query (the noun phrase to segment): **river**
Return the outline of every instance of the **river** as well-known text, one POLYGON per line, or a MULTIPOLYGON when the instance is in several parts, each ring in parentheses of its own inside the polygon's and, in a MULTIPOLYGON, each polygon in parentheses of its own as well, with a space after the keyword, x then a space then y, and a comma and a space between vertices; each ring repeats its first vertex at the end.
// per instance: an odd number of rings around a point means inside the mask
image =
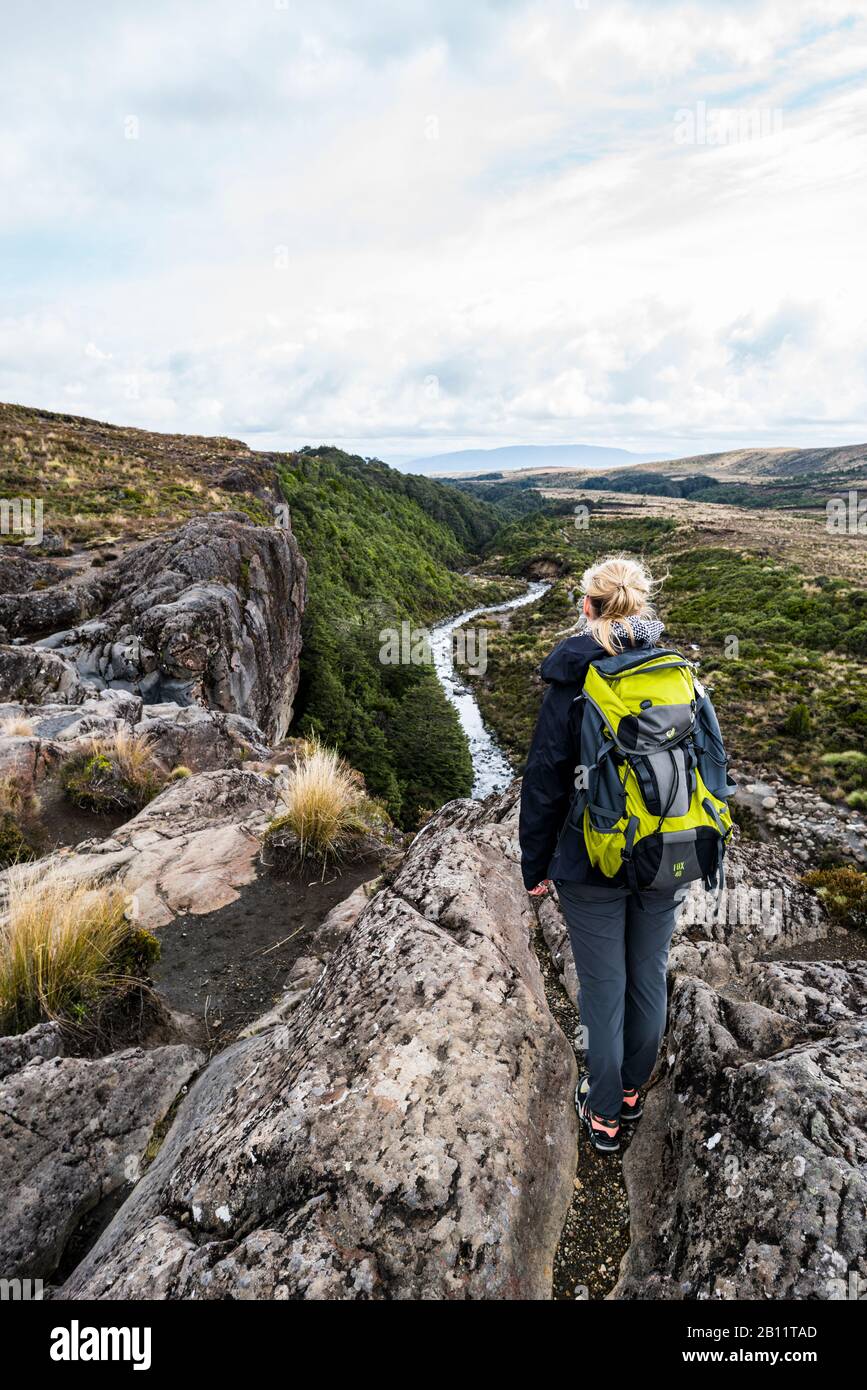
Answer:
POLYGON ((460 676, 455 669, 453 659, 453 634, 457 628, 477 617, 499 614, 529 605, 541 597, 551 586, 548 581, 534 581, 526 592, 506 602, 493 606, 470 609, 434 627, 431 632, 431 647, 436 674, 449 701, 457 712, 470 749, 474 776, 472 798, 479 799, 505 788, 515 776, 506 755, 484 723, 471 686, 472 676, 460 676))

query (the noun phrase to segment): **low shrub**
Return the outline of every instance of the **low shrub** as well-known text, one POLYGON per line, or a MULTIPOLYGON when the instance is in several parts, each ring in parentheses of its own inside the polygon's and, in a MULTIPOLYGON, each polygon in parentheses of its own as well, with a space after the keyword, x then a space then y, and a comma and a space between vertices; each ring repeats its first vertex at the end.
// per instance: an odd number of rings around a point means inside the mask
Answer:
POLYGON ((76 805, 93 811, 120 810, 139 810, 158 793, 165 781, 146 741, 124 729, 111 737, 97 738, 78 748, 66 758, 61 767, 60 780, 65 792, 76 805))
POLYGON ((797 739, 806 739, 810 734, 812 727, 812 720, 809 708, 804 702, 797 702, 791 709, 782 725, 782 733, 797 739))

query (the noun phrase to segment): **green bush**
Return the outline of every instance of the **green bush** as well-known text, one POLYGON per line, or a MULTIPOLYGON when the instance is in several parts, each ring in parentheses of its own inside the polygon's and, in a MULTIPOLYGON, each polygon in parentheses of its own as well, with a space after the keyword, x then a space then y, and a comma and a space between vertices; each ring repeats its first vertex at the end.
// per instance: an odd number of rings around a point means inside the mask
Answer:
POLYGON ((0 869, 4 869, 13 864, 23 862, 34 858, 37 852, 14 815, 7 811, 0 813, 0 869))
POLYGON ((782 731, 789 736, 801 740, 807 739, 812 729, 812 721, 809 708, 805 703, 799 702, 792 707, 782 726, 782 731))
POLYGON ((852 867, 834 867, 836 868, 814 870, 803 876, 803 882, 815 890, 821 899, 830 918, 837 925, 864 930, 867 926, 867 874, 852 867))

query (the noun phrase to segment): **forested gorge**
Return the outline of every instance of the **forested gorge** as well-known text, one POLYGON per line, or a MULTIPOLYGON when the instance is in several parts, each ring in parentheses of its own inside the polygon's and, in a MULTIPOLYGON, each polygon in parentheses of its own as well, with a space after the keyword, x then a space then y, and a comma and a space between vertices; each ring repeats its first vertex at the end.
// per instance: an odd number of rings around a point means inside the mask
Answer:
POLYGON ((366 461, 329 447, 282 456, 278 469, 279 481, 290 507, 292 527, 309 565, 309 599, 304 619, 300 685, 296 707, 298 732, 316 734, 339 749, 398 823, 409 829, 448 799, 469 794, 472 770, 465 740, 430 664, 381 662, 382 632, 409 622, 413 628, 434 623, 482 595, 497 598, 496 583, 473 582, 462 574, 497 532, 497 508, 427 478, 403 475, 375 460, 366 461))

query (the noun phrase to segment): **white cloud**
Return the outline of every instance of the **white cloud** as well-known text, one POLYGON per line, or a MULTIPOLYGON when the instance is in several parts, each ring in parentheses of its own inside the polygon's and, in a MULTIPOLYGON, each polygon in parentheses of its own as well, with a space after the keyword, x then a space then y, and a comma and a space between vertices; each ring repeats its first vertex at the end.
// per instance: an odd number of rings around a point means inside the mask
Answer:
POLYGON ((853 79, 867 45, 864 1, 827 0, 820 14, 805 0, 729 5, 592 1, 587 11, 560 0, 472 7, 422 0, 367 9, 341 0, 297 0, 288 10, 231 3, 67 6, 50 0, 38 12, 14 6, 2 70, 0 173, 8 282, 0 328, 0 397, 159 428, 235 434, 272 447, 336 439, 368 453, 410 454, 480 442, 589 440, 681 452, 757 441, 818 443, 867 439, 860 251, 865 215, 867 98, 853 79), (675 143, 675 112, 699 106, 783 112, 782 133, 723 146, 675 143))

